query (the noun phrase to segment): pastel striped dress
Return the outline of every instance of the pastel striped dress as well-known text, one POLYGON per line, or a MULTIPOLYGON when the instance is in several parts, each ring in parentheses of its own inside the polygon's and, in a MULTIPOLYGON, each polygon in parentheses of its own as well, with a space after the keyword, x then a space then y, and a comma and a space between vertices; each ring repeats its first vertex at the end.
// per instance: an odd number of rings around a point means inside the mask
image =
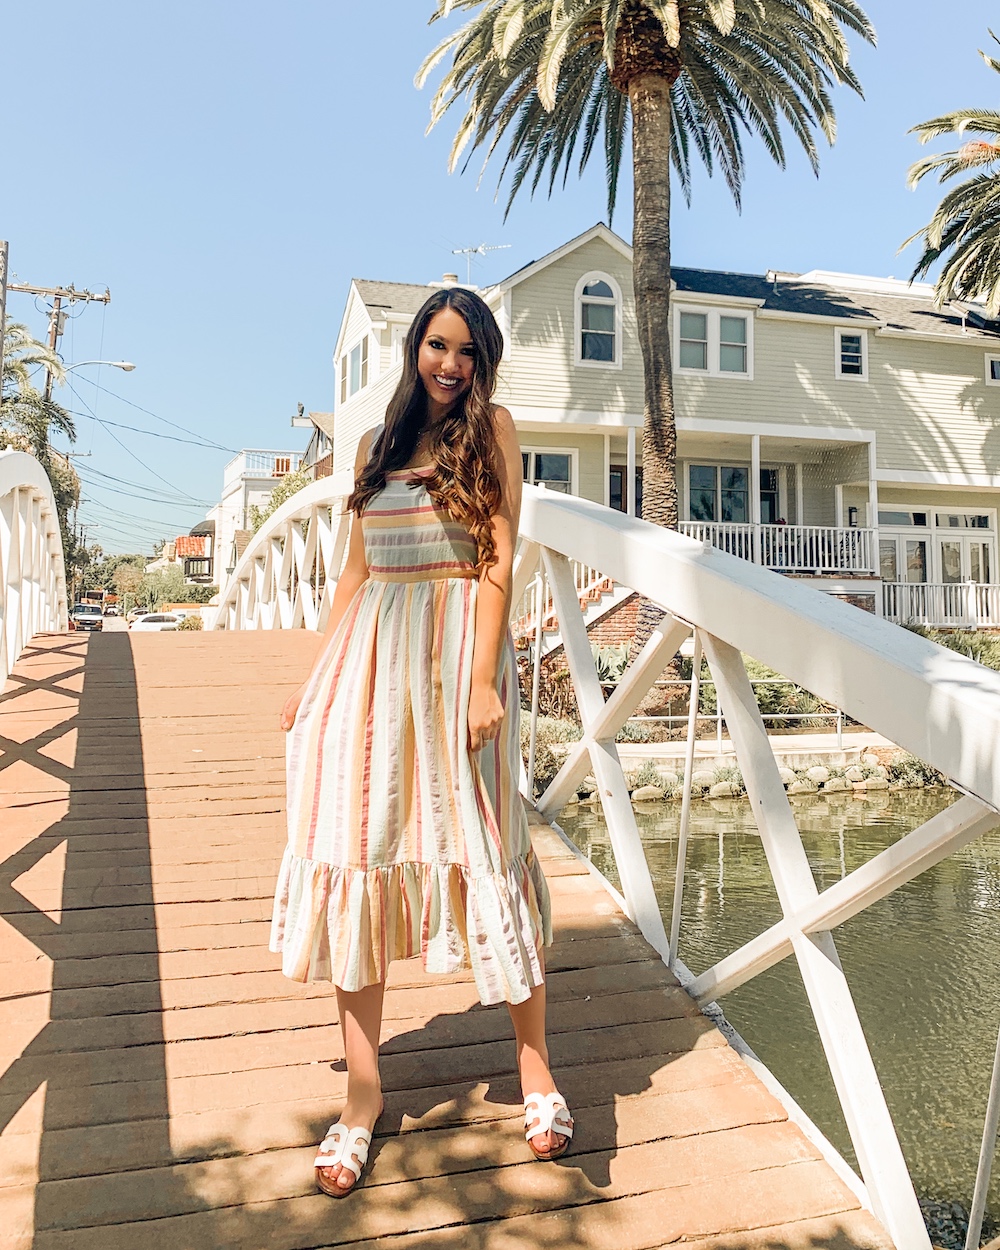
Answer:
POLYGON ((304 696, 288 742, 288 845, 281 865, 273 915, 271 949, 282 953, 284 975, 298 981, 329 980, 349 991, 384 980, 390 960, 420 955, 427 972, 446 973, 471 965, 482 1003, 522 1002, 544 978, 535 943, 551 941, 549 894, 532 846, 514 772, 519 760, 519 701, 513 642, 507 633, 498 687, 506 712, 498 738, 474 754, 468 747, 468 713, 478 587, 475 542, 466 528, 434 505, 416 469, 388 473, 385 489, 366 506, 361 522, 370 577, 352 600, 304 696))

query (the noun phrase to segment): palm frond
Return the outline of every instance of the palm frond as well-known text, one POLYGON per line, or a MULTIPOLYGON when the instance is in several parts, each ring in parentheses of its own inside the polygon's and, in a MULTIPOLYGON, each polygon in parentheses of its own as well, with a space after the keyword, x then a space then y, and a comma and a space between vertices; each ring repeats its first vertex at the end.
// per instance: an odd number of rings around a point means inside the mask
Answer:
MULTIPOLYGON (((434 50, 421 67, 417 81, 423 83, 442 59, 449 62, 431 102, 431 128, 460 104, 462 113, 451 155, 452 165, 480 150, 484 169, 503 144, 499 184, 508 183, 507 210, 521 187, 552 192, 560 178, 565 182, 572 160, 581 174, 599 145, 603 151, 608 183, 608 213, 613 215, 629 118, 628 98, 611 83, 628 4, 618 0, 439 0, 432 21, 461 9, 476 9, 469 21, 434 50)), ((874 43, 874 29, 856 0, 684 0, 641 0, 664 30, 665 54, 670 51, 671 105, 672 161, 683 192, 690 194, 692 155, 722 175, 738 203, 744 174, 744 136, 756 135, 779 166, 786 162, 785 134, 791 134, 817 168, 817 130, 832 143, 837 132, 831 92, 836 84, 862 90, 848 60, 847 32, 874 43)))

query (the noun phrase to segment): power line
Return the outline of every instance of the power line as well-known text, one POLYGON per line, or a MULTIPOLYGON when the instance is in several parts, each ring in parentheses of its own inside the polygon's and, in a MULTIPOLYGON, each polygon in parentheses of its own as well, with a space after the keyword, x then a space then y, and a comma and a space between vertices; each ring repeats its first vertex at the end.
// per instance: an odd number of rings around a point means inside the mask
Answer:
MULTIPOLYGON (((84 413, 72 412, 71 415, 94 420, 103 425, 138 433, 152 437, 205 448, 215 448, 216 444, 208 444, 190 439, 148 430, 98 417, 93 413, 84 413)), ((224 448, 218 448, 222 450, 229 450, 224 448)))
MULTIPOLYGON (((143 461, 109 429, 105 430, 113 440, 133 459, 149 473, 178 493, 185 496, 193 502, 198 502, 182 490, 154 470, 143 461)), ((88 403, 75 389, 72 384, 67 382, 70 390, 91 413, 94 419, 99 422, 102 426, 106 426, 106 422, 94 414, 88 403)))
MULTIPOLYGON (((176 496, 168 497, 158 492, 154 494, 124 490, 120 487, 111 486, 99 481, 95 481, 87 476, 88 471, 78 467, 77 472, 83 482, 91 489, 99 489, 141 500, 148 503, 154 503, 169 506, 206 508, 212 506, 211 501, 199 500, 190 501, 176 496)), ((124 485, 137 485, 125 481, 124 485)), ((88 472, 98 472, 93 469, 88 472)), ((111 479, 117 481, 121 479, 111 479)))
POLYGON ((237 450, 206 439, 196 432, 160 416, 111 390, 102 386, 93 379, 88 377, 83 377, 82 380, 86 381, 97 389, 144 413, 172 427, 202 440, 204 446, 237 454, 237 450))

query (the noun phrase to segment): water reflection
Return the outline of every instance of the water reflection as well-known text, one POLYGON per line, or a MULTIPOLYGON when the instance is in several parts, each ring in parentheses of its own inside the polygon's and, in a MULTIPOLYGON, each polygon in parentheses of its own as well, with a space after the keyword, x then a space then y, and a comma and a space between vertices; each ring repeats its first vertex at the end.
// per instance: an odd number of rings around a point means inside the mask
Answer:
MULTIPOLYGON (((1000 1011, 1000 830, 993 831, 836 930, 836 942, 918 1193, 970 1202, 1000 1011)), ((780 909, 748 802, 744 800, 711 800, 692 805, 687 879, 680 940, 682 960, 697 973, 780 919, 780 909)), ((724 999, 724 1011, 773 1072, 853 1164, 853 1152, 795 961, 790 958, 724 999)), ((797 822, 818 888, 824 890, 955 800, 952 790, 810 796, 794 799, 797 822)), ((669 919, 680 805, 657 803, 636 812, 665 920, 669 919)), ((574 806, 563 811, 558 822, 605 875, 618 885, 609 839, 600 811, 574 806)), ((1000 1216, 1000 1163, 996 1164, 990 1198, 991 1214, 1000 1216)))

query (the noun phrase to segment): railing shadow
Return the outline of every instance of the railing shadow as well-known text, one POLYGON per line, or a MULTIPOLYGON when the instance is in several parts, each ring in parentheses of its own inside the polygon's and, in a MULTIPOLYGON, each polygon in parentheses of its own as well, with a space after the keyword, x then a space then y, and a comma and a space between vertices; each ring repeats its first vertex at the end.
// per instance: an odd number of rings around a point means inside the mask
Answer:
MULTIPOLYGON (((0 777, 11 777, 4 828, 12 837, 24 833, 24 845, 0 864, 0 916, 52 963, 48 1020, 0 1076, 0 1132, 42 1086, 45 1090, 34 1204, 35 1246, 44 1242, 48 1230, 65 1226, 66 1213, 58 1182, 99 1174, 109 1124, 131 1133, 138 1120, 146 1147, 169 1154, 169 1121, 149 838, 135 672, 127 634, 36 638, 25 651, 1 698, 0 777), (63 883, 41 885, 42 906, 29 901, 13 883, 65 845, 63 883), (76 743, 71 764, 55 762, 45 750, 75 731, 76 743), (120 956, 128 956, 130 985, 115 989, 120 956), (135 1082, 127 1107, 120 1102, 119 1083, 135 1082), (18 728, 30 724, 32 735, 17 741, 18 728), (48 824, 47 809, 59 815, 48 824)), ((86 1207, 78 1213, 83 1224, 99 1213, 86 1207)))

